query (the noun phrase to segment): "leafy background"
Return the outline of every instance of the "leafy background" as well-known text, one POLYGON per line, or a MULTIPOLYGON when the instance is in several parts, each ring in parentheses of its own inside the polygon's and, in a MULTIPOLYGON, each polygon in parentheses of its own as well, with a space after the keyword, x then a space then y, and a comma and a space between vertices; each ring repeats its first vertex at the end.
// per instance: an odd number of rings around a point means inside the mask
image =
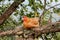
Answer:
MULTIPOLYGON (((25 15, 29 17, 38 17, 42 14, 44 6, 44 0, 25 0, 24 2, 19 5, 15 12, 13 12, 13 14, 5 21, 3 25, 0 26, 0 30, 3 30, 4 31, 13 29, 18 26, 22 26, 22 17, 25 15)), ((56 6, 53 5, 60 3, 60 1, 58 0, 47 0, 46 5, 46 9, 47 9, 52 6, 54 6, 54 8, 50 8, 52 9, 46 11, 44 14, 44 19, 42 20, 44 20, 42 24, 44 25, 47 24, 48 18, 49 20, 50 15, 52 15, 51 19, 53 23, 54 22, 55 22, 59 20, 60 20, 60 5, 56 6)), ((6 9, 15 1, 18 1, 16 0, 0 0, 0 17, 6 9)), ((45 34, 46 36, 46 40, 60 40, 60 33, 48 33, 50 34, 45 34)), ((3 36, 5 37, 0 37, 0 40, 15 40, 15 37, 17 36, 3 36)), ((37 38, 41 40, 42 38, 43 37, 39 37, 37 38)), ((42 36, 43 36, 43 35, 42 34, 42 36)))

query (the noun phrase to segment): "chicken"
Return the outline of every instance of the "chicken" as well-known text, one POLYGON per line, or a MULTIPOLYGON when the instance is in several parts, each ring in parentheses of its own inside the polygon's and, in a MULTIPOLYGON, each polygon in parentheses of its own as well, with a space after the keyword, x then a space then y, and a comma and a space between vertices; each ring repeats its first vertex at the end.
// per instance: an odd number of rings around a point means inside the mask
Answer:
POLYGON ((34 28, 39 27, 39 20, 38 22, 39 18, 34 17, 36 18, 29 18, 26 16, 24 16, 23 19, 23 24, 24 28, 28 28, 26 29, 30 28, 34 28))

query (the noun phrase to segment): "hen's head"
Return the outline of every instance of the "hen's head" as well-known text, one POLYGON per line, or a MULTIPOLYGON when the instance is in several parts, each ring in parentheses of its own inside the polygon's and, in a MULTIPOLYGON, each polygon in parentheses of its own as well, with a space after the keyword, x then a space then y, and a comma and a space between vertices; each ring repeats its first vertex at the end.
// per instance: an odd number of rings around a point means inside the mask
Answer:
POLYGON ((23 16, 23 21, 27 21, 28 19, 28 17, 27 16, 23 16))

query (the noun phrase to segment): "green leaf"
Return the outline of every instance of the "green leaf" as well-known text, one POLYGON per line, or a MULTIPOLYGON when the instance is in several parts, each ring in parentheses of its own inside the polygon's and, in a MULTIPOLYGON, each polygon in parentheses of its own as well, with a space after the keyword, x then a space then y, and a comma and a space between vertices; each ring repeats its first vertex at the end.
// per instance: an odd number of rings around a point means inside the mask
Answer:
POLYGON ((55 2, 58 2, 58 0, 55 0, 55 2))
POLYGON ((39 0, 40 2, 41 5, 43 3, 41 2, 43 1, 39 0))
POLYGON ((53 0, 50 0, 50 2, 53 2, 53 0))
POLYGON ((12 0, 7 0, 10 1, 12 0))
POLYGON ((4 0, 0 0, 0 2, 2 1, 4 0))
POLYGON ((42 4, 38 4, 38 6, 41 10, 42 9, 44 8, 42 4))
POLYGON ((53 9, 54 13, 60 13, 60 8, 57 9, 55 8, 53 9))

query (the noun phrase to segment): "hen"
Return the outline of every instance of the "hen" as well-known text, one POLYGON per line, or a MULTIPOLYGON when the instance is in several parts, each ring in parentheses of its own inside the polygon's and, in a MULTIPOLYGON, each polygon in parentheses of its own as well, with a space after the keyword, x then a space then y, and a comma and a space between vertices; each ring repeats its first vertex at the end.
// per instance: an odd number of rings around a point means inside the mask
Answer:
POLYGON ((34 17, 36 18, 30 18, 26 16, 24 16, 23 19, 23 24, 24 28, 28 28, 26 29, 30 28, 34 28, 39 27, 39 18, 34 17))

